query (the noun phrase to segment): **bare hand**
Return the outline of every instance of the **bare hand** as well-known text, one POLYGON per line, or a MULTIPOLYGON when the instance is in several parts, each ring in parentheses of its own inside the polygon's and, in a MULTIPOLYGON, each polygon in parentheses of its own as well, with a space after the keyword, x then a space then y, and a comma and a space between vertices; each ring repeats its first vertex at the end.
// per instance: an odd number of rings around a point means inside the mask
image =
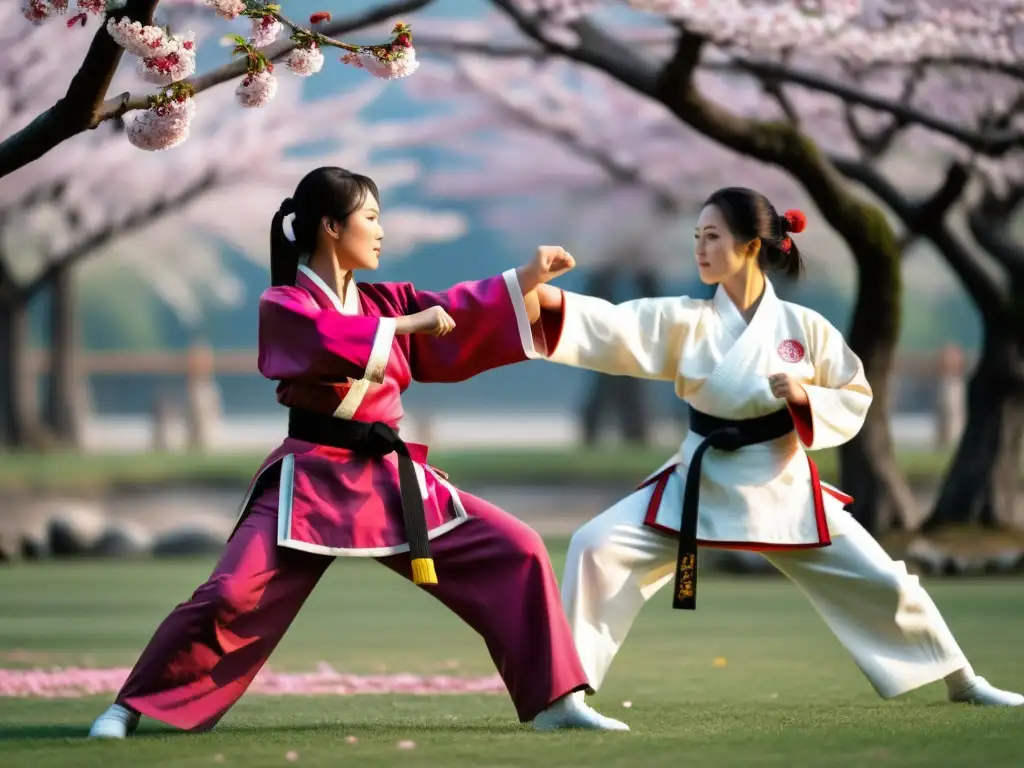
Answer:
POLYGON ((412 323, 412 333, 423 333, 438 337, 448 334, 455 328, 455 323, 448 313, 441 306, 434 306, 408 317, 412 323))
POLYGON ((576 264, 574 258, 563 248, 559 246, 539 246, 533 262, 539 282, 544 284, 573 269, 576 264))
POLYGON ((778 398, 783 399, 795 405, 808 405, 808 397, 805 388, 798 380, 786 373, 778 373, 768 377, 770 387, 773 395, 778 398))

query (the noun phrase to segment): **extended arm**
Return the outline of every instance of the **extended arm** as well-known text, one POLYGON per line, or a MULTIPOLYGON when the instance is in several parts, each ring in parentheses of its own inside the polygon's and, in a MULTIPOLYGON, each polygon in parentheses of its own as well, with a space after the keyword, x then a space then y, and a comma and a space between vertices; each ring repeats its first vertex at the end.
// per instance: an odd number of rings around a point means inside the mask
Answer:
POLYGON ((451 382, 462 381, 494 368, 544 356, 549 345, 557 342, 560 332, 561 315, 539 310, 535 289, 538 284, 527 268, 508 270, 501 275, 482 280, 459 283, 447 290, 438 292, 417 290, 409 285, 405 299, 407 315, 419 312, 432 306, 441 306, 455 322, 455 329, 443 336, 414 335, 410 337, 410 362, 414 379, 421 382, 451 382))
POLYGON ((538 292, 538 301, 543 313, 557 310, 563 317, 561 337, 548 359, 552 362, 609 374, 670 381, 675 378, 685 337, 696 321, 698 311, 696 302, 685 297, 639 299, 615 305, 602 299, 541 286, 538 292))

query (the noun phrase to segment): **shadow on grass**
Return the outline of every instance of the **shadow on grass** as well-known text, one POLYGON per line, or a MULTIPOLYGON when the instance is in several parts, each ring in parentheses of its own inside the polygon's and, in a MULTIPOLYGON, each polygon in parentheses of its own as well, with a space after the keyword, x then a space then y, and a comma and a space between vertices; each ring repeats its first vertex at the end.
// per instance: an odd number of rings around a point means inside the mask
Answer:
MULTIPOLYGON (((532 728, 527 724, 508 722, 495 723, 481 722, 470 723, 453 720, 431 723, 401 721, 385 722, 369 720, 338 723, 297 724, 291 725, 222 725, 203 733, 190 733, 159 725, 143 727, 127 740, 145 740, 188 737, 195 738, 220 735, 239 736, 262 733, 294 734, 299 733, 337 733, 339 739, 353 733, 369 736, 406 735, 412 730, 421 733, 487 733, 494 734, 513 733, 532 728)), ((0 741, 31 741, 86 740, 90 725, 75 726, 63 724, 54 725, 25 724, 21 725, 0 726, 0 741)))

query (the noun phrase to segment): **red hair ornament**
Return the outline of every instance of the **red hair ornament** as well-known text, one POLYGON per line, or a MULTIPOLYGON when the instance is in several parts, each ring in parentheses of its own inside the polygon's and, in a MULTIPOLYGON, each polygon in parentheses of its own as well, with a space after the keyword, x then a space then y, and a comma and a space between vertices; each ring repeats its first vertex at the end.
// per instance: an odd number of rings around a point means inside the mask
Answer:
POLYGON ((786 231, 796 234, 803 232, 806 227, 807 221, 806 215, 801 211, 797 209, 790 209, 785 212, 782 217, 787 223, 786 231))
MULTIPOLYGON (((797 209, 789 209, 783 214, 782 218, 784 222, 784 231, 788 233, 799 233, 804 231, 807 222, 806 215, 801 211, 797 209)), ((788 234, 780 240, 780 247, 783 252, 789 253, 792 246, 792 240, 788 234)))

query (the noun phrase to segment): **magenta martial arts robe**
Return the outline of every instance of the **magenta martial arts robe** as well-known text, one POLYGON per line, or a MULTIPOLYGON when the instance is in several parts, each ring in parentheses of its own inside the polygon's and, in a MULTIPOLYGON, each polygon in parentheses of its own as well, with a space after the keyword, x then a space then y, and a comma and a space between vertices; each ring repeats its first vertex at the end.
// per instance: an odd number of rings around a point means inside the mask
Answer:
MULTIPOLYGON (((182 730, 201 731, 211 729, 243 694, 270 656, 335 556, 369 556, 408 579, 412 577, 405 539, 396 455, 373 459, 289 438, 267 458, 246 495, 239 521, 210 577, 157 628, 115 701, 182 730)), ((400 394, 412 381, 455 382, 503 365, 541 356, 560 334, 560 317, 543 317, 531 327, 515 272, 459 285, 440 293, 417 291, 410 284, 351 284, 344 302, 311 271, 301 266, 296 286, 269 288, 260 301, 259 371, 281 382, 277 398, 285 405, 361 421, 382 421, 397 429, 402 413, 400 394), (446 337, 394 336, 395 318, 436 305, 444 307, 457 325, 446 337)), ((557 698, 588 686, 562 605, 558 586, 543 540, 530 527, 482 499, 456 489, 426 463, 426 447, 412 445, 439 581, 423 588, 480 634, 507 688, 521 722, 529 721, 557 698)))
MULTIPOLYGON (((259 308, 259 371, 267 378, 280 381, 277 398, 281 404, 360 421, 381 421, 398 430, 403 411, 400 395, 413 382, 457 382, 498 367, 547 355, 546 344, 557 345, 562 315, 547 313, 531 328, 514 269, 485 280, 460 283, 444 292, 418 291, 409 283, 349 284, 344 301, 309 268, 300 265, 297 285, 269 288, 261 298, 259 308), (410 315, 438 304, 455 320, 455 330, 439 339, 425 334, 395 336, 395 316, 410 315)), ((337 449, 288 438, 264 461, 243 501, 239 519, 243 518, 263 474, 280 475, 278 545, 322 555, 378 557, 409 551, 404 532, 396 453, 378 460, 337 449)), ((427 463, 427 446, 410 443, 431 540, 465 521, 468 515, 457 489, 427 463)))

